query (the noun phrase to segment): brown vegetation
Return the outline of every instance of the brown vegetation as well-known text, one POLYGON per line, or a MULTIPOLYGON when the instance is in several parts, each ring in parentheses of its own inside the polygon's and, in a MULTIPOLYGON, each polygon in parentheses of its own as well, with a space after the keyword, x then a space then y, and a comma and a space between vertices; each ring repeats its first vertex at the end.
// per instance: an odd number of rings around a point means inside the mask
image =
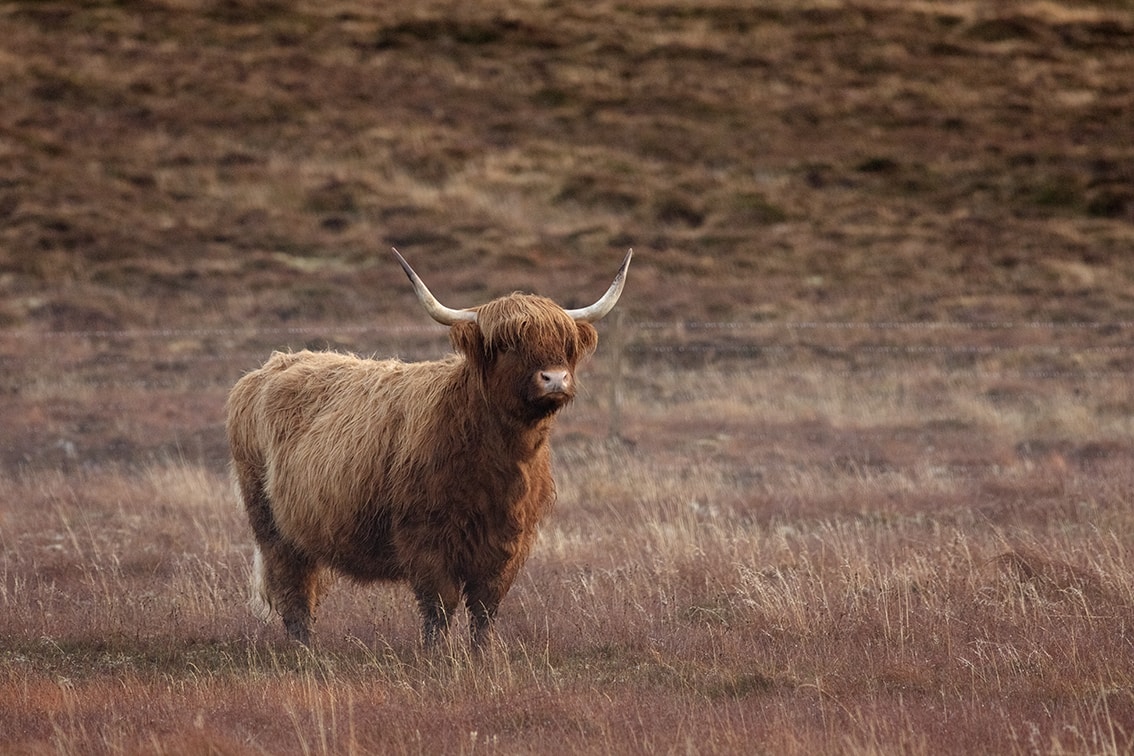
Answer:
POLYGON ((353 0, 145 0, 113 3, 13 2, 0 8, 0 408, 0 749, 9 752, 315 752, 1128 753, 1134 743, 1134 402, 1129 381, 1134 281, 1134 10, 1128 2, 832 2, 360 3, 353 0), (275 348, 329 347, 418 358, 447 351, 443 330, 426 326, 386 246, 409 250, 439 297, 459 307, 525 288, 573 306, 594 299, 627 246, 637 250, 621 318, 600 324, 601 343, 555 439, 559 503, 501 612, 500 639, 482 659, 470 659, 464 636, 443 653, 422 653, 413 603, 399 587, 329 589, 314 652, 296 648, 245 610, 252 540, 227 474, 221 412, 228 387, 275 348))

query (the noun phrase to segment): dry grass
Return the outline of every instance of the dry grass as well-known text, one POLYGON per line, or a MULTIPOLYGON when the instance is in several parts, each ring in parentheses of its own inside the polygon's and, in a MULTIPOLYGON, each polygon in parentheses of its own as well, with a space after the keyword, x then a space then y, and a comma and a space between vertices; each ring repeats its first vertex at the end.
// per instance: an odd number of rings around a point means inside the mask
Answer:
POLYGON ((496 752, 750 752, 753 746, 771 752, 1127 752, 1134 723, 1134 658, 1128 634, 1134 617, 1134 523, 1128 510, 1130 429, 1087 438, 1077 412, 1065 409, 1069 387, 1061 383, 1026 425, 1015 409, 958 378, 942 396, 919 374, 870 384, 834 371, 778 386, 778 400, 761 399, 768 377, 706 368, 682 371, 671 367, 653 375, 675 397, 662 407, 639 385, 625 387, 623 412, 637 440, 603 440, 581 406, 566 417, 557 452, 561 500, 535 555, 502 610, 499 643, 483 658, 471 658, 465 637, 435 656, 420 651, 412 600, 402 588, 336 585, 322 608, 315 652, 288 646, 279 627, 258 625, 243 607, 250 542, 223 470, 176 458, 129 467, 102 465, 66 472, 27 469, 3 478, 4 516, 0 595, 5 738, 17 752, 496 752), (1039 456, 1016 444, 1038 425, 1065 441, 1039 456), (810 404, 821 379, 825 404, 794 424, 792 407, 810 404), (1090 441, 1108 444, 1109 456, 1075 457, 1073 451, 1090 441), (648 428, 668 426, 671 438, 647 438, 648 428), (759 432, 739 441, 719 427, 759 432), (679 397, 692 391, 700 398, 685 411, 679 397))

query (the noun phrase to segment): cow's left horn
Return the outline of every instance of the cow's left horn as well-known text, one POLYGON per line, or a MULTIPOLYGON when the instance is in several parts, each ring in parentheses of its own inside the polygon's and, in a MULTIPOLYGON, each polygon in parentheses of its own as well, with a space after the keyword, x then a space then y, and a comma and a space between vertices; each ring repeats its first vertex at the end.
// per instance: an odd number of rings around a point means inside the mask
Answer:
POLYGON ((624 259, 612 283, 604 295, 595 303, 587 307, 576 309, 566 310, 567 314, 577 321, 592 323, 597 321, 604 317, 613 309, 621 294, 625 283, 626 274, 634 251, 630 249, 624 259))
POLYGON ((450 326, 460 322, 475 322, 477 317, 476 311, 465 309, 458 310, 449 308, 441 304, 432 294, 422 281, 396 249, 392 248, 394 254, 413 285, 416 295, 430 316, 439 323, 450 326))

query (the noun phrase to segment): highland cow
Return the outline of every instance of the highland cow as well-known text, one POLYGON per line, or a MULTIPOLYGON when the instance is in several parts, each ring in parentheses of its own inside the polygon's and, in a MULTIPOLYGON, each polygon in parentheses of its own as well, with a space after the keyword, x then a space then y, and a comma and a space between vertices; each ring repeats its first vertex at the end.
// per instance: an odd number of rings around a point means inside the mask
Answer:
POLYGON ((447 632, 451 615, 464 597, 474 642, 480 646, 490 633, 495 613, 530 551, 539 524, 555 500, 548 439, 557 412, 574 399, 576 365, 597 347, 597 333, 591 324, 607 314, 619 299, 632 253, 628 253, 608 291, 593 306, 567 311, 544 297, 516 293, 471 309, 453 310, 439 303, 402 257, 393 251, 430 316, 448 327, 455 354, 438 361, 409 363, 324 352, 274 353, 265 365, 239 379, 227 400, 227 428, 235 479, 257 543, 253 568, 253 606, 264 621, 278 611, 291 638, 308 645, 324 569, 329 569, 358 581, 405 581, 413 589, 423 620, 423 640, 430 646, 447 632))

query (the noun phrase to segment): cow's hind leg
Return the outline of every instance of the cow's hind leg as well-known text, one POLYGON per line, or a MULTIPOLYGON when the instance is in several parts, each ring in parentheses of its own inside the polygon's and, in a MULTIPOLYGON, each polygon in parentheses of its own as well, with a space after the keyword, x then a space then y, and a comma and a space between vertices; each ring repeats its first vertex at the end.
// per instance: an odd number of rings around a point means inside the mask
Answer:
POLYGON ((257 572, 253 582, 262 587, 259 592, 267 598, 269 605, 280 613, 289 637, 305 645, 310 644, 318 597, 319 571, 316 564, 295 549, 282 542, 278 541, 269 545, 259 545, 257 552, 257 572))
POLYGON ((276 525, 270 500, 263 486, 260 467, 252 464, 238 464, 234 465, 236 482, 257 543, 253 566, 251 608, 256 615, 267 622, 273 609, 281 614, 288 636, 306 645, 310 644, 314 612, 318 599, 319 582, 317 565, 282 539, 276 525))

